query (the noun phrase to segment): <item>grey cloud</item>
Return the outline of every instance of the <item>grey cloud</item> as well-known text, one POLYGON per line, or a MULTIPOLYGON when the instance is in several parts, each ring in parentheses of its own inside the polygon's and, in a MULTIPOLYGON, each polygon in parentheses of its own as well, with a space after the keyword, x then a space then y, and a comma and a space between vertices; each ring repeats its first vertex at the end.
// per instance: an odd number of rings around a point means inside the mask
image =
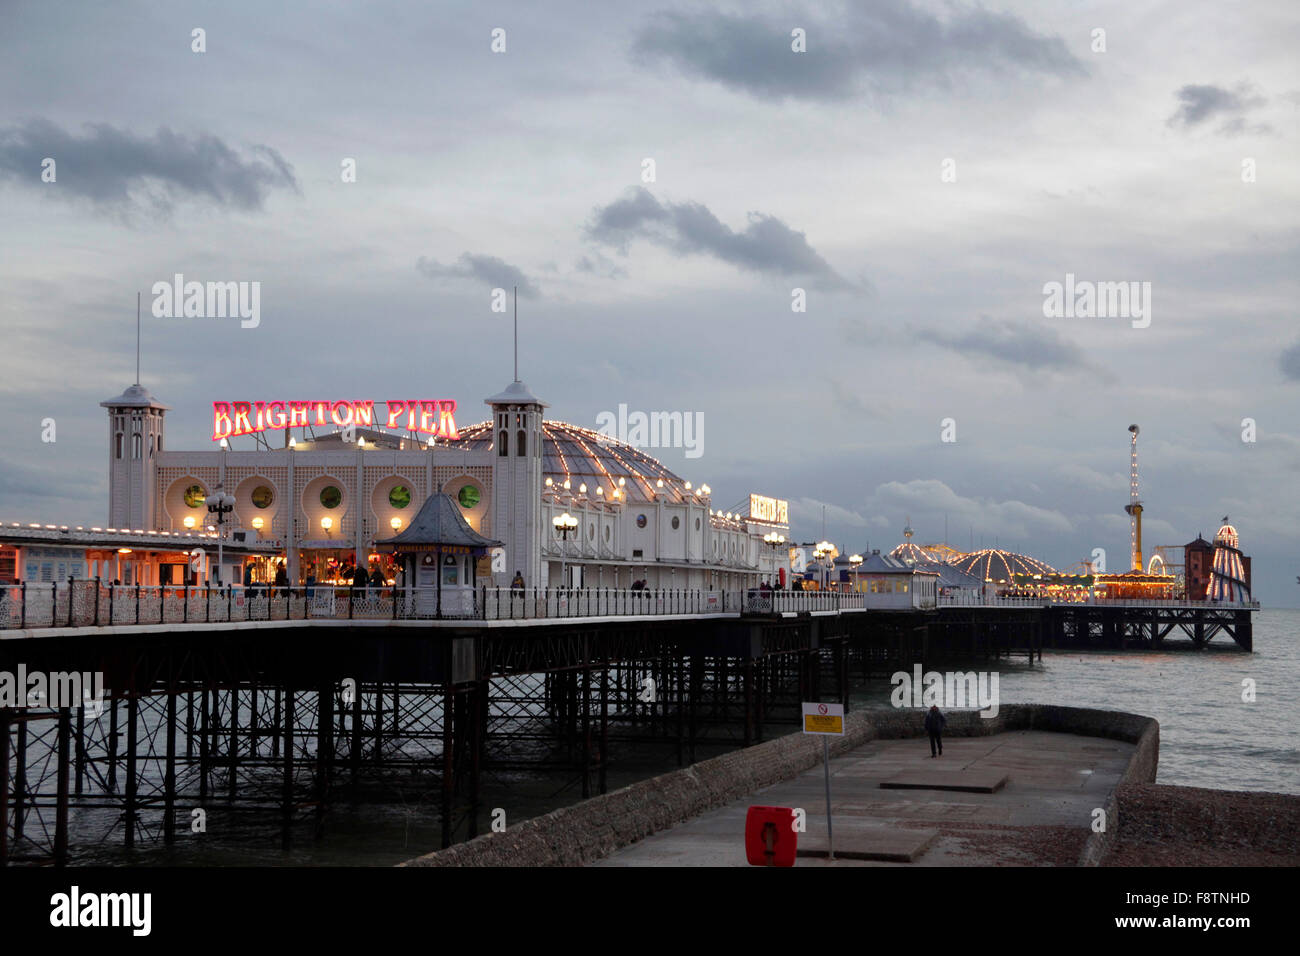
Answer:
POLYGON ((703 204, 692 202, 660 202, 643 187, 634 187, 628 195, 596 210, 587 228, 587 237, 618 249, 625 255, 632 239, 645 239, 681 255, 704 254, 752 271, 789 276, 805 276, 824 289, 843 289, 852 287, 808 244, 805 234, 794 230, 775 217, 753 212, 748 214, 748 224, 743 231, 736 232, 722 222, 703 204))
POLYGON ((949 333, 933 328, 922 328, 917 331, 918 338, 962 354, 984 356, 1006 363, 1036 370, 1075 370, 1089 367, 1083 351, 1063 338, 1056 330, 1036 324, 993 319, 983 315, 974 329, 957 333, 949 333))
POLYGON ((779 20, 712 12, 693 14, 659 12, 638 32, 632 52, 644 61, 667 60, 689 75, 716 81, 727 87, 763 99, 842 100, 865 88, 878 92, 897 92, 918 82, 947 87, 967 74, 1016 72, 1065 76, 1087 73, 1060 38, 1038 35, 1016 16, 979 9, 953 7, 946 21, 904 0, 878 0, 869 5, 854 5, 835 18, 817 20, 805 15, 779 20), (791 32, 796 26, 806 30, 807 53, 793 53, 791 32))
POLYGON ((1283 351, 1279 358, 1279 364, 1285 379, 1300 382, 1300 341, 1283 351))
POLYGON ((482 282, 493 288, 510 288, 517 285, 520 297, 535 298, 539 293, 537 286, 517 267, 497 257, 466 252, 453 264, 443 265, 434 260, 421 256, 417 262, 417 269, 426 276, 432 278, 466 278, 482 282))
POLYGON ((191 138, 162 126, 152 138, 104 124, 87 124, 82 135, 71 133, 46 120, 36 119, 0 130, 0 176, 54 190, 55 194, 84 198, 104 207, 125 211, 140 202, 164 214, 178 197, 207 200, 218 206, 261 211, 270 192, 277 187, 300 191, 292 167, 276 149, 254 144, 243 157, 217 136, 203 134, 191 138), (41 182, 42 161, 47 157, 55 159, 57 174, 56 186, 46 186, 41 182))
POLYGON ((584 255, 574 264, 577 271, 605 278, 623 278, 627 277, 627 271, 599 253, 595 253, 593 257, 584 255))
POLYGON ((1198 126, 1216 118, 1223 117, 1224 121, 1217 131, 1224 135, 1236 135, 1247 131, 1257 133, 1269 132, 1271 128, 1265 124, 1258 124, 1248 127, 1244 116, 1248 111, 1265 103, 1266 99, 1254 92, 1251 84, 1243 83, 1235 90, 1208 84, 1187 84, 1175 92, 1180 105, 1166 123, 1172 127, 1180 126, 1187 128, 1198 126))

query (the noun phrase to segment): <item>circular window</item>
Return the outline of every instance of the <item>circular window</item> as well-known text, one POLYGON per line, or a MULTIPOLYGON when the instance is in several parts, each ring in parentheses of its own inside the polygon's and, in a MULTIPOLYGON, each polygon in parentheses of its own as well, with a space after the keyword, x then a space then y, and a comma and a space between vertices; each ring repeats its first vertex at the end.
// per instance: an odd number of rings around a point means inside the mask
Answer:
POLYGON ((187 506, 191 508, 196 508, 200 507, 204 504, 206 497, 206 492, 202 485, 195 484, 188 487, 184 494, 184 501, 187 506))
POLYGON ((411 497, 410 490, 406 486, 400 485, 396 485, 390 491, 388 495, 388 499, 391 506, 397 509, 403 509, 410 505, 411 497))
POLYGON ((252 502, 258 509, 264 509, 270 506, 274 500, 274 494, 271 488, 262 484, 253 490, 251 497, 252 502))
POLYGON ((459 491, 457 497, 458 501, 462 508, 469 510, 477 506, 481 499, 481 494, 478 488, 473 485, 465 485, 459 491))
POLYGON ((645 514, 641 514, 637 516, 636 523, 638 528, 645 528, 647 524, 647 518, 645 514))
POLYGON ((671 521, 671 526, 673 530, 678 530, 680 527, 680 519, 678 516, 674 516, 671 521))
POLYGON ((342 494, 340 490, 337 486, 330 485, 325 487, 321 492, 319 498, 321 505, 328 509, 332 509, 336 508, 340 505, 342 498, 342 494))

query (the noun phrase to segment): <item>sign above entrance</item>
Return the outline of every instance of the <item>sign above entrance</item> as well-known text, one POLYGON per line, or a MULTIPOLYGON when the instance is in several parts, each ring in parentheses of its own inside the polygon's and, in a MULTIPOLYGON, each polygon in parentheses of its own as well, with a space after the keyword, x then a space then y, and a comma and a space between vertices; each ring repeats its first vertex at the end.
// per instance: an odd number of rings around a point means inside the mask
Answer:
POLYGON ((749 517, 753 520, 781 524, 788 524, 788 501, 750 493, 750 512, 749 517))
POLYGON ((384 427, 425 433, 449 440, 457 440, 459 436, 454 418, 457 403, 453 400, 388 400, 385 404, 385 414, 377 419, 374 401, 327 401, 213 402, 213 441, 270 430, 312 426, 337 426, 384 427))

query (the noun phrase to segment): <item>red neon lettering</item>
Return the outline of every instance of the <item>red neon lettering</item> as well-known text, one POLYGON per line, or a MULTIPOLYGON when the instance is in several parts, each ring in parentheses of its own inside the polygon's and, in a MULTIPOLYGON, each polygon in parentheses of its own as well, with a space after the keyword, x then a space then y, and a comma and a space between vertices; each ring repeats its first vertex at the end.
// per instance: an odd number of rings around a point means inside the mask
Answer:
POLYGON ((232 403, 234 411, 234 429, 232 434, 236 436, 252 433, 253 429, 249 421, 249 415, 252 410, 251 404, 247 402, 232 403))
POLYGON ((417 431, 416 421, 416 417, 419 407, 419 402, 416 400, 411 400, 407 402, 408 414, 408 418, 407 427, 409 431, 417 431))
POLYGON ((435 417, 435 403, 431 401, 422 401, 420 404, 421 409, 420 426, 419 430, 423 432, 434 432, 436 428, 435 417))
POLYGON ((458 432, 454 418, 454 414, 457 404, 453 399, 439 402, 439 420, 437 432, 438 436, 451 440, 458 440, 458 432))
POLYGON ((359 425, 374 426, 374 405, 373 401, 354 402, 353 406, 354 422, 359 425))
POLYGON ((289 427, 307 427, 310 408, 309 403, 300 401, 292 401, 289 405, 289 427))
POLYGON ((406 405, 405 401, 395 400, 386 401, 387 417, 386 427, 390 428, 394 428, 399 417, 405 412, 406 405))
POLYGON ((230 402, 213 402, 213 440, 218 441, 231 435, 233 425, 230 415, 230 402))
POLYGON ((347 426, 353 423, 353 411, 351 403, 344 401, 334 402, 331 408, 331 417, 335 425, 342 426, 347 426), (346 419, 340 419, 340 406, 347 412, 346 419))
POLYGON ((325 414, 326 416, 325 410, 328 404, 327 402, 314 402, 317 414, 316 424, 321 425, 327 424, 325 414))
POLYGON ((266 403, 260 401, 255 403, 256 411, 256 420, 255 430, 260 432, 267 427, 265 417, 266 403))
POLYGON ((269 427, 276 428, 285 428, 286 422, 285 403, 281 401, 273 401, 267 407, 267 423, 269 427))

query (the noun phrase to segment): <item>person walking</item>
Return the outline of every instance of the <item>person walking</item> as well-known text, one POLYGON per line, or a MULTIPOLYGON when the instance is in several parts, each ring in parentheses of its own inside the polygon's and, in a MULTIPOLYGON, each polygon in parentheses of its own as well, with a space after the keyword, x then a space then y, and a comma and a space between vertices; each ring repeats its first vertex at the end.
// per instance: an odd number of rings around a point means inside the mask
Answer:
POLYGON ((932 705, 925 718, 924 726, 929 736, 932 759, 942 754, 943 747, 941 734, 946 724, 946 718, 936 705, 932 705))

